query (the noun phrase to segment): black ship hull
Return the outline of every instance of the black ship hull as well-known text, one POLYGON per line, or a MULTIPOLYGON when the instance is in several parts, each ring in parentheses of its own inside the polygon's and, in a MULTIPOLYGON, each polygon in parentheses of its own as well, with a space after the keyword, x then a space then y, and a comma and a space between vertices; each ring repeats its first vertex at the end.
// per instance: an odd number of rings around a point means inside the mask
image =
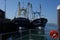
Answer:
POLYGON ((18 18, 15 18, 11 21, 13 22, 18 26, 16 27, 21 27, 25 28, 25 29, 29 27, 30 22, 29 19, 25 18, 20 18, 22 17, 18 18))
POLYGON ((47 24, 47 19, 45 18, 39 18, 34 20, 30 23, 31 25, 30 29, 31 28, 34 28, 41 27, 45 28, 46 22, 47 24))
POLYGON ((42 18, 36 19, 30 22, 30 20, 25 18, 16 18, 13 20, 15 24, 19 27, 23 27, 27 29, 30 29, 38 27, 45 27, 46 23, 47 23, 47 19, 46 18, 42 18))

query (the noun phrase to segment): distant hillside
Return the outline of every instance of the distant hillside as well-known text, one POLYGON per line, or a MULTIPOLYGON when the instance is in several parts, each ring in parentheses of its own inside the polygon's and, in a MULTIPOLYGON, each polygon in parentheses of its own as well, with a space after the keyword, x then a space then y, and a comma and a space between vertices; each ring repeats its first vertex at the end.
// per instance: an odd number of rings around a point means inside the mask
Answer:
POLYGON ((57 24, 51 23, 47 23, 46 26, 57 26, 57 24))

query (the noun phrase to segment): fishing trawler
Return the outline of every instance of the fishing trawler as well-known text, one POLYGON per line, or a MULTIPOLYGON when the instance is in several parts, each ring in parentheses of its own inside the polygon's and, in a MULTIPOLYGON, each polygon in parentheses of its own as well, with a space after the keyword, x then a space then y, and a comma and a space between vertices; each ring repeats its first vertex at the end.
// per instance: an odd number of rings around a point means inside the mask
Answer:
MULTIPOLYGON (((13 20, 16 24, 17 22, 17 26, 18 24, 21 28, 22 27, 30 29, 38 27, 43 27, 44 28, 48 20, 45 18, 37 18, 32 20, 32 17, 31 19, 28 17, 29 16, 29 12, 27 10, 27 9, 31 8, 32 10, 32 3, 31 5, 28 1, 28 8, 24 9, 20 8, 20 2, 18 3, 19 5, 19 9, 17 10, 19 10, 18 14, 20 14, 22 13, 20 12, 24 11, 24 17, 21 17, 22 16, 20 15, 20 17, 17 18, 14 18, 13 20), (27 16, 27 11, 28 13, 28 14, 27 16)), ((40 12, 38 13, 40 14, 40 12)), ((38 15, 40 16, 42 15, 38 15)), ((31 16, 30 15, 30 17, 31 17, 31 16)))

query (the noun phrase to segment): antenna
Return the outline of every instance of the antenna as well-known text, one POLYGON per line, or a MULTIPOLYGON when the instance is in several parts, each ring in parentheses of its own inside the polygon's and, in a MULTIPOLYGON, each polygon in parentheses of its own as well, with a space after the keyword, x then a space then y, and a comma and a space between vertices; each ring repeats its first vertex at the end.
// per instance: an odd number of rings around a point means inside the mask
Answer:
MULTIPOLYGON (((29 10, 30 2, 28 2, 28 7, 27 5, 28 9, 27 7, 28 11, 28 14, 26 15, 29 15, 29 10)), ((29 16, 26 17, 29 18, 29 16)))
POLYGON ((40 19, 41 17, 41 3, 40 5, 40 19))
POLYGON ((33 18, 33 16, 32 18, 33 14, 29 14, 31 9, 31 13, 33 13, 33 11, 32 5, 29 1, 28 4, 28 15, 32 15, 31 16, 28 16, 28 18, 32 20, 33 18))
POLYGON ((20 2, 18 2, 18 16, 20 16, 20 2))
POLYGON ((5 14, 6 12, 6 0, 5 1, 5 14))

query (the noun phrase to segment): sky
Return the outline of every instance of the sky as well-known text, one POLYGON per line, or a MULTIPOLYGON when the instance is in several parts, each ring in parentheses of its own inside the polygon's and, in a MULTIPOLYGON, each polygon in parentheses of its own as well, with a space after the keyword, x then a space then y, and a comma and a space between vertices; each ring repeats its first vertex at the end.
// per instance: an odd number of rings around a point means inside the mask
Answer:
MULTIPOLYGON (((22 6, 27 7, 27 3, 29 2, 32 3, 33 7, 34 12, 35 11, 39 11, 39 6, 41 3, 41 9, 42 7, 41 12, 42 17, 47 18, 48 19, 48 23, 53 23, 57 24, 57 6, 60 5, 60 0, 6 0, 6 18, 10 18, 10 19, 14 18, 16 12, 17 15, 18 9, 18 1, 22 2, 21 3, 21 7, 24 7, 22 6)), ((5 0, 0 0, 0 9, 1 9, 5 11, 5 0)))

